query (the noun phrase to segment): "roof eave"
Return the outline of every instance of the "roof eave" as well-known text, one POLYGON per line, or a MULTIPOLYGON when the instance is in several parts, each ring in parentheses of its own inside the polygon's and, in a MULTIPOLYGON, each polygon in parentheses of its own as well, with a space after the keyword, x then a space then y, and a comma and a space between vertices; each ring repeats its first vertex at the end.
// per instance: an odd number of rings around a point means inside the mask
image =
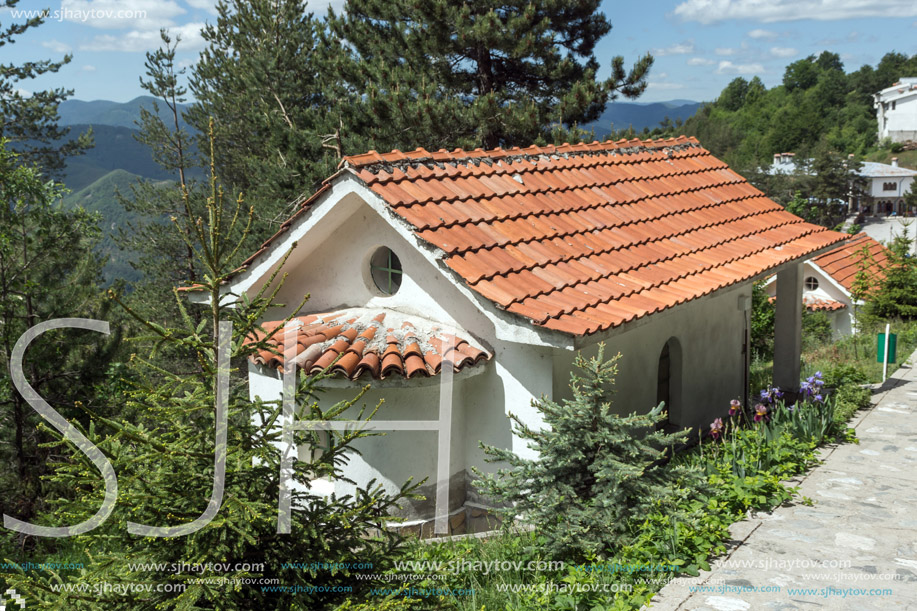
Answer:
POLYGON ((605 341, 643 326, 651 320, 658 321, 661 317, 671 315, 675 312, 681 312, 680 308, 701 302, 756 282, 771 275, 775 275, 793 265, 801 264, 828 251, 838 248, 841 242, 836 242, 810 253, 765 270, 748 279, 739 281, 694 299, 678 304, 659 312, 651 313, 606 330, 587 335, 576 335, 573 348, 577 350, 601 341, 605 341))

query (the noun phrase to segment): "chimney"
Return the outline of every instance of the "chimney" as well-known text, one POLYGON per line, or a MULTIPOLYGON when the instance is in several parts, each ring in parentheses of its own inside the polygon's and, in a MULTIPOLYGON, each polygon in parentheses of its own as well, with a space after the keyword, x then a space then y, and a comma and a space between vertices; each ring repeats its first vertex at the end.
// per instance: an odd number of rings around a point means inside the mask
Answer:
POLYGON ((897 157, 893 157, 891 160, 891 165, 894 167, 898 167, 898 159, 897 157))

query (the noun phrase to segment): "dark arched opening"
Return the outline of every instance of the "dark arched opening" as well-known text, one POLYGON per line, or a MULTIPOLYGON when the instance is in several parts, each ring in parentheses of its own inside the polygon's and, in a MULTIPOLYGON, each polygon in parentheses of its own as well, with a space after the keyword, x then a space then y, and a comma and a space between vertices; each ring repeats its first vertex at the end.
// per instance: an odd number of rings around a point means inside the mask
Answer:
POLYGON ((657 390, 656 403, 665 402, 666 420, 659 426, 664 427, 670 425, 678 425, 681 420, 681 347, 677 339, 672 337, 664 345, 659 356, 657 372, 657 390))

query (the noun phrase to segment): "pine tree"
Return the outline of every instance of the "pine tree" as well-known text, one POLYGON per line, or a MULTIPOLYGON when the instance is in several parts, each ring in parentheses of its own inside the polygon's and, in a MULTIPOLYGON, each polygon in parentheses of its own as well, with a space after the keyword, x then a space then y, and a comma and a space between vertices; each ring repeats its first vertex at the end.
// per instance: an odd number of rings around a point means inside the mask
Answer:
MULTIPOLYGON (((39 480, 47 470, 46 461, 50 453, 38 445, 45 439, 36 428, 41 419, 12 384, 11 359, 14 347, 26 331, 40 323, 59 318, 103 318, 109 309, 100 287, 102 263, 93 250, 99 238, 98 218, 81 209, 65 210, 60 205, 62 186, 45 181, 37 167, 24 165, 20 156, 7 150, 7 141, 0 139, 0 308, 0 368, 5 374, 0 379, 0 431, 12 444, 0 444, 0 459, 6 467, 0 473, 0 510, 21 520, 30 519, 41 507, 47 486, 39 480)), ((114 332, 107 338, 96 333, 74 330, 49 331, 36 338, 29 344, 23 363, 24 379, 52 406, 68 416, 76 416, 72 400, 81 398, 88 404, 107 413, 108 408, 99 406, 93 387, 103 379, 120 341, 120 332, 116 325, 114 332), (84 391, 82 397, 74 397, 76 387, 84 391)))
POLYGON ((570 3, 553 0, 485 0, 471 3, 454 0, 350 0, 341 14, 328 17, 333 33, 354 53, 337 55, 333 71, 362 93, 366 116, 363 125, 375 148, 426 149, 525 146, 550 139, 563 138, 570 127, 597 119, 608 102, 620 94, 633 99, 644 91, 652 57, 643 55, 628 72, 620 55, 611 59, 611 77, 597 80, 599 64, 594 55, 595 45, 612 27, 599 9, 599 0, 570 3))
POLYGON ((857 337, 867 322, 868 317, 864 314, 869 311, 867 307, 864 313, 860 305, 864 302, 870 300, 872 294, 876 288, 876 279, 874 271, 876 264, 867 244, 858 251, 856 264, 857 270, 851 288, 850 293, 853 310, 853 324, 855 357, 859 359, 857 337))
POLYGON ((616 376, 618 355, 607 362, 604 358, 604 344, 600 344, 597 356, 589 359, 577 354, 575 365, 584 375, 571 374, 572 400, 564 400, 562 404, 543 398, 533 403, 543 417, 546 429, 534 430, 512 414, 516 435, 529 442, 529 447, 539 453, 536 460, 521 458, 511 451, 481 444, 491 461, 505 461, 510 467, 490 475, 477 474, 483 478, 478 483, 483 493, 509 507, 500 511, 509 522, 517 517, 547 539, 547 557, 581 559, 591 554, 602 555, 614 552, 635 520, 660 503, 674 502, 673 487, 679 480, 695 480, 698 475, 684 467, 670 467, 665 464, 671 457, 675 446, 685 441, 688 431, 670 434, 656 428, 665 419, 663 403, 646 413, 621 416, 613 412, 610 385, 616 376))
MULTIPOLYGON (((121 230, 116 240, 120 248, 130 254, 132 266, 142 274, 130 296, 130 303, 146 320, 177 321, 179 316, 172 293, 172 287, 195 284, 200 274, 200 265, 191 247, 182 239, 204 214, 203 187, 191 177, 198 172, 197 150, 184 126, 181 105, 186 101, 187 89, 180 83, 185 71, 176 67, 175 54, 181 39, 172 39, 166 30, 161 30, 162 48, 146 54, 146 78, 140 77, 141 86, 155 98, 151 109, 141 108, 138 141, 148 146, 156 163, 164 170, 173 174, 176 182, 155 183, 140 179, 132 186, 130 195, 119 194, 119 203, 127 210, 135 213, 139 219, 121 230), (165 105, 167 121, 162 119, 159 109, 159 103, 165 105)), ((192 311, 191 316, 198 319, 197 313, 192 311)))
MULTIPOLYGON (((73 140, 64 141, 69 132, 68 128, 58 126, 58 105, 73 94, 72 90, 59 89, 24 92, 22 86, 46 73, 54 73, 71 61, 71 55, 66 55, 59 61, 43 60, 26 62, 20 65, 0 63, 0 138, 5 138, 21 156, 21 163, 28 165, 36 164, 46 173, 56 177, 63 168, 66 156, 77 154, 92 146, 91 131, 73 140)), ((0 48, 15 43, 19 36, 44 23, 44 16, 37 16, 20 23, 14 23, 0 31, 0 48)), ((20 0, 0 0, 0 9, 14 9, 20 0)))
MULTIPOLYGON (((231 238, 241 224, 246 235, 254 213, 238 199, 234 209, 223 204, 223 194, 212 174, 205 217, 187 237, 204 271, 198 284, 209 298, 207 325, 194 323, 176 293, 183 324, 174 328, 140 320, 148 332, 143 355, 165 345, 176 345, 197 357, 201 372, 189 374, 169 373, 136 354, 132 359, 133 386, 125 410, 129 418, 93 416, 84 434, 110 458, 119 479, 118 501, 110 517, 94 531, 78 536, 71 544, 86 555, 86 568, 79 573, 26 573, 10 578, 10 584, 19 592, 51 608, 80 610, 189 609, 251 610, 334 609, 346 601, 368 597, 377 580, 356 578, 352 569, 340 567, 340 563, 365 563, 381 574, 399 557, 401 538, 383 526, 393 506, 415 489, 409 483, 392 496, 376 485, 358 489, 354 496, 324 496, 310 490, 310 477, 340 478, 350 442, 367 434, 361 431, 331 432, 326 439, 313 432, 297 431, 294 444, 309 447, 308 459, 294 463, 290 534, 278 534, 278 503, 281 495, 282 405, 249 399, 247 388, 239 373, 253 351, 269 349, 266 342, 273 334, 258 325, 276 292, 232 301, 220 293, 241 243, 231 238), (129 533, 129 523, 161 527, 185 527, 204 514, 210 498, 219 508, 209 525, 185 536, 149 537, 129 533), (230 562, 228 571, 148 571, 130 565, 151 563, 169 566, 230 562), (100 584, 139 584, 152 584, 149 591, 105 592, 100 584), (221 376, 230 376, 225 416, 220 417, 221 376), (277 579, 271 585, 219 583, 223 579, 277 579), (226 474, 224 493, 217 495, 214 477, 223 464, 226 474), (91 595, 55 587, 70 579, 84 587, 91 595), (292 568, 283 563, 330 564, 339 568, 292 568), (280 586, 315 586, 315 590, 296 593, 280 591, 280 586), (226 435, 225 453, 218 451, 214 433, 226 435), (221 357, 221 345, 229 348, 231 372, 221 357)), ((79 493, 76 501, 63 503, 53 519, 71 524, 91 515, 98 509, 104 486, 87 460, 63 461, 54 475, 55 482, 79 493)), ((312 398, 317 378, 301 376, 296 391, 298 419, 332 421, 361 399, 361 394, 323 411, 312 398)), ((401 607, 398 597, 379 597, 363 609, 401 607)))
POLYGON ((901 234, 895 236, 889 246, 889 260, 884 270, 884 276, 879 288, 873 293, 868 311, 870 315, 885 319, 908 319, 917 318, 917 258, 913 254, 914 245, 909 233, 909 225, 905 224, 901 234))
POLYGON ((344 152, 364 152, 361 146, 347 146, 350 100, 358 95, 337 86, 338 77, 324 68, 325 57, 337 53, 335 40, 319 42, 325 24, 308 12, 306 0, 221 0, 216 4, 217 22, 206 26, 201 33, 207 44, 191 77, 191 90, 197 101, 188 116, 202 134, 213 117, 216 137, 221 144, 215 162, 220 179, 243 193, 256 208, 255 238, 266 238, 290 215, 286 205, 303 193, 311 194, 323 179, 333 173, 344 152))
POLYGON ((907 213, 917 210, 917 180, 913 180, 910 185, 907 191, 905 192, 903 197, 907 213))

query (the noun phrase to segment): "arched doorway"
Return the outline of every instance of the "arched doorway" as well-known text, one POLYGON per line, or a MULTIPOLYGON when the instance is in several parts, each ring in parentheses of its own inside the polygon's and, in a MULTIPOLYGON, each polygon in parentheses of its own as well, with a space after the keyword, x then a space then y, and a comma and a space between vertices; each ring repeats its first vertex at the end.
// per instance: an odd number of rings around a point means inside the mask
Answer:
POLYGON ((666 420, 659 426, 664 427, 670 425, 678 425, 681 420, 681 372, 682 364, 680 343, 673 337, 668 339, 662 348, 658 361, 657 374, 657 384, 656 403, 665 402, 666 420))

